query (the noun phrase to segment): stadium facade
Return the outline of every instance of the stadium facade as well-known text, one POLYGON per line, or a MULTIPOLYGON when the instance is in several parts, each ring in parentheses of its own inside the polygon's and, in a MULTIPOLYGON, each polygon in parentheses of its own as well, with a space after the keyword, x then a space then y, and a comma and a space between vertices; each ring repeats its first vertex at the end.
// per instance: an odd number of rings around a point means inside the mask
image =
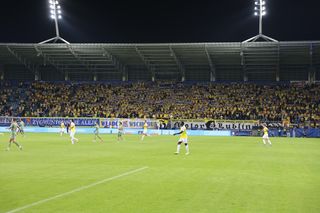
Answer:
POLYGON ((305 81, 313 82, 320 81, 320 41, 294 41, 290 42, 251 42, 243 43, 239 42, 217 43, 171 43, 149 44, 110 44, 106 43, 74 44, 36 44, 0 43, 0 79, 5 80, 32 81, 32 80, 59 81, 69 80, 74 81, 131 81, 142 80, 149 81, 156 80, 201 81, 213 82, 218 81, 305 81))

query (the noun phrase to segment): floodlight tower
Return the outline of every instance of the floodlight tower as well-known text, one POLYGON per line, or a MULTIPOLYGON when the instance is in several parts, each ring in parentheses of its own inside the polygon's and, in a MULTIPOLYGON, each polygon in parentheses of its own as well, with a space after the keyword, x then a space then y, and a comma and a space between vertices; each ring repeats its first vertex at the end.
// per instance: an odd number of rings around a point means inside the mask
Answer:
POLYGON ((50 14, 51 19, 53 19, 55 23, 55 27, 56 35, 55 37, 44 41, 39 43, 40 44, 48 43, 49 42, 53 41, 54 43, 58 41, 59 40, 65 43, 69 44, 70 43, 61 37, 60 36, 58 21, 62 19, 62 16, 61 7, 58 0, 49 0, 50 14))
POLYGON ((267 13, 266 10, 266 1, 264 0, 255 0, 254 14, 255 16, 259 16, 259 34, 243 42, 243 43, 250 42, 254 42, 260 38, 266 40, 264 41, 278 42, 278 41, 263 34, 262 30, 263 18, 267 13))

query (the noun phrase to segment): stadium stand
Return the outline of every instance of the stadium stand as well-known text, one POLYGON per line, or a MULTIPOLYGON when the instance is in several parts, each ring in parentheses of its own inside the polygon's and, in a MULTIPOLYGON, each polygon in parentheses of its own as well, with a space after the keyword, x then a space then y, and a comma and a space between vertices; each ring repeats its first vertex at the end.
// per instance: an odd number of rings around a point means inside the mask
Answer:
POLYGON ((320 60, 320 41, 294 41, 292 42, 250 42, 246 43, 236 42, 214 43, 120 44, 16 44, 12 43, 0 44, 0 73, 1 91, 0 110, 1 116, 30 116, 120 117, 147 117, 189 119, 201 118, 243 120, 252 119, 281 122, 289 120, 293 123, 306 123, 311 126, 319 125, 319 102, 320 60), (289 84, 296 81, 303 82, 300 84, 289 84))
POLYGON ((229 83, 188 83, 166 82, 142 82, 108 83, 45 82, 26 82, 13 85, 9 83, 1 82, 1 95, 0 111, 1 115, 30 117, 107 117, 140 118, 146 117, 167 118, 171 117, 182 119, 201 119, 205 118, 213 119, 251 120, 274 121, 288 120, 292 123, 316 126, 320 124, 320 84, 279 84, 229 83))

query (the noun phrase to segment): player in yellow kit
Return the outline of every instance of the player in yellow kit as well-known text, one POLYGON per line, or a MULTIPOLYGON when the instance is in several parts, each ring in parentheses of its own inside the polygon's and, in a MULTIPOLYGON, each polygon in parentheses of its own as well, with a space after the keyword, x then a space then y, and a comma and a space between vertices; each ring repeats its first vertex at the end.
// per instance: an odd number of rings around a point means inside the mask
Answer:
POLYGON ((79 139, 75 138, 76 128, 75 124, 73 119, 72 118, 70 125, 69 130, 70 128, 69 132, 70 130, 70 135, 72 144, 74 144, 75 141, 78 142, 78 140, 79 139))
POLYGON ((180 137, 177 144, 177 152, 176 150, 175 154, 179 154, 180 153, 180 149, 181 143, 184 143, 185 145, 186 151, 186 155, 189 155, 189 153, 188 138, 186 128, 183 121, 182 123, 181 121, 181 125, 180 132, 174 134, 172 135, 176 135, 180 134, 180 137))
POLYGON ((63 121, 62 121, 60 125, 60 135, 62 136, 65 132, 65 125, 63 121))
POLYGON ((147 131, 148 125, 146 120, 145 119, 143 127, 143 131, 142 135, 141 140, 144 140, 144 137, 147 136, 148 136, 147 131))
POLYGON ((268 131, 269 131, 267 127, 263 124, 260 125, 263 127, 263 134, 264 132, 262 139, 263 137, 263 142, 265 146, 267 143, 271 146, 272 144, 269 138, 269 136, 268 131))

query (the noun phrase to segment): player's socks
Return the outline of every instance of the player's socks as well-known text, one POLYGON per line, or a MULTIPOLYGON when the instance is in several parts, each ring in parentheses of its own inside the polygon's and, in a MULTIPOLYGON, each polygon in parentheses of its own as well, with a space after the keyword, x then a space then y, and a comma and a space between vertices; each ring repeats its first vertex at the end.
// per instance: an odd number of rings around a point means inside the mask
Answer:
POLYGON ((143 142, 145 135, 142 135, 141 141, 142 140, 143 142))
POLYGON ((177 149, 176 153, 179 154, 181 145, 179 144, 177 145, 177 149))
POLYGON ((20 148, 22 146, 17 142, 13 142, 16 146, 20 148))
POLYGON ((10 151, 11 146, 11 142, 9 142, 7 149, 7 151, 10 151))
POLYGON ((190 154, 189 153, 189 148, 188 144, 185 145, 186 151, 186 153, 190 154))

